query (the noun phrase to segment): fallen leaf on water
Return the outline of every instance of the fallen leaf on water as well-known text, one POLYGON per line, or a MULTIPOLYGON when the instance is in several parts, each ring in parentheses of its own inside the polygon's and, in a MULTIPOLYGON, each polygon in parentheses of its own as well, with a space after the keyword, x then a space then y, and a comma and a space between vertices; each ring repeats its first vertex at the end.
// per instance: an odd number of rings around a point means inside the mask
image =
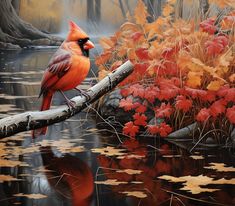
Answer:
POLYGON ((168 158, 178 158, 183 156, 181 155, 164 155, 161 157, 168 158))
POLYGON ((190 157, 195 160, 200 160, 204 159, 204 157, 200 155, 191 155, 190 157))
POLYGON ((124 184, 128 184, 128 182, 123 182, 119 181, 116 179, 107 179, 109 180, 101 181, 95 181, 95 184, 99 184, 110 185, 116 186, 117 185, 124 184))
POLYGON ((128 195, 126 196, 131 196, 139 198, 146 198, 147 196, 144 192, 140 191, 124 191, 126 192, 120 192, 120 193, 128 195))
POLYGON ((130 183, 135 184, 143 184, 143 182, 137 181, 133 181, 130 183))
POLYGON ((136 174, 140 174, 143 172, 140 170, 126 169, 124 170, 119 170, 115 172, 120 173, 126 173, 132 175, 136 174))
POLYGON ((213 178, 206 176, 202 175, 196 176, 188 176, 176 177, 165 175, 164 175, 157 178, 161 179, 176 183, 183 183, 184 187, 180 188, 180 190, 182 190, 190 192, 193 194, 199 194, 203 192, 214 192, 219 190, 221 189, 212 189, 203 187, 203 188, 200 186, 205 186, 211 184, 217 184, 221 185, 226 184, 235 185, 235 178, 229 179, 224 179, 224 178, 216 180, 213 178))
POLYGON ((26 194, 21 193, 13 195, 16 197, 25 197, 31 199, 40 199, 47 198, 47 196, 42 194, 37 193, 39 194, 26 194))
POLYGON ((53 170, 49 170, 44 167, 45 166, 41 166, 33 170, 37 171, 35 172, 40 172, 44 173, 49 172, 55 172, 53 170))
POLYGON ((65 153, 75 153, 84 152, 85 150, 86 149, 82 146, 78 146, 78 147, 65 148, 61 147, 58 149, 60 152, 65 153))
POLYGON ((98 148, 92 149, 90 150, 94 153, 99 153, 103 155, 110 156, 122 156, 126 154, 123 152, 127 150, 123 149, 119 149, 112 147, 108 146, 104 148, 98 148))
POLYGON ((235 172, 235 168, 233 167, 229 167, 223 163, 210 163, 210 166, 204 167, 206 169, 211 169, 215 170, 219 172, 235 172))
POLYGON ((130 159, 140 159, 144 158, 144 154, 143 156, 139 155, 132 154, 128 155, 118 156, 117 159, 125 159, 123 158, 130 159))
POLYGON ((21 179, 18 179, 12 176, 8 175, 0 175, 0 183, 2 183, 8 181, 16 181, 21 179))
POLYGON ((23 162, 14 160, 0 159, 0 167, 9 167, 24 166, 28 166, 28 164, 24 163, 23 162))

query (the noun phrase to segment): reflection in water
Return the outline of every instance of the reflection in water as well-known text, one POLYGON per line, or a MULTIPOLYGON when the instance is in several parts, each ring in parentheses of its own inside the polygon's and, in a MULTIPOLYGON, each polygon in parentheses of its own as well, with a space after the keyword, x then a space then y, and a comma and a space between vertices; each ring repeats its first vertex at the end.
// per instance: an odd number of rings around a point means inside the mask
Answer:
POLYGON ((91 201, 91 196, 93 192, 93 178, 92 173, 88 165, 77 157, 67 154, 61 157, 56 157, 53 152, 51 147, 41 147, 40 149, 42 156, 43 164, 46 170, 46 176, 49 183, 52 188, 58 193, 62 196, 66 198, 71 199, 73 206, 78 206, 76 205, 85 206, 89 206, 91 201))
MULTIPOLYGON (((184 151, 170 145, 161 140, 145 139, 140 142, 133 140, 127 140, 120 144, 115 134, 105 133, 100 130, 96 129, 96 117, 92 114, 83 112, 66 121, 50 126, 47 136, 32 141, 29 131, 0 141, 0 206, 19 204, 28 206, 35 205, 39 206, 56 205, 119 206, 145 206, 152 205, 167 206, 226 205, 235 205, 235 187, 233 183, 235 162, 233 155, 228 152, 220 151, 202 152, 193 156, 184 151), (174 183, 158 178, 164 175, 173 177, 196 176, 201 182, 200 175, 216 179, 224 179, 231 180, 231 184, 207 184, 202 187, 215 190, 215 192, 204 192, 197 194, 193 194, 189 191, 180 190, 185 182, 174 183), (43 195, 41 199, 28 198, 18 193, 31 194, 39 194, 43 195), (224 166, 216 169, 210 166, 219 165, 214 163, 224 163, 229 169, 224 166), (7 175, 19 180, 11 181, 7 175)), ((50 57, 56 49, 44 49, 42 50, 24 50, 17 52, 8 52, 0 53, 0 105, 6 105, 0 108, 1 117, 27 110, 35 110, 39 108, 40 101, 37 97, 41 77, 50 57)), ((93 65, 92 70, 84 84, 88 87, 92 78, 97 71, 93 65)), ((64 103, 63 97, 58 94, 54 99, 53 105, 59 105, 64 103)), ((68 97, 76 96, 76 91, 67 92, 68 97)))

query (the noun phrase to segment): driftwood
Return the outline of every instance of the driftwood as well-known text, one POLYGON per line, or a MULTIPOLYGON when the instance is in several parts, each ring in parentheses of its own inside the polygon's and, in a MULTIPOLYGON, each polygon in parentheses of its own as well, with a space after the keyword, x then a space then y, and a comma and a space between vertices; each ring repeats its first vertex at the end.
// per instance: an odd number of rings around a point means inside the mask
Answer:
POLYGON ((2 138, 13 135, 20 132, 31 130, 44 127, 55 123, 63 121, 78 113, 92 103, 111 90, 119 83, 123 80, 130 74, 133 72, 133 64, 129 61, 128 61, 122 65, 117 69, 111 73, 102 80, 88 90, 87 93, 90 97, 89 101, 85 96, 77 96, 71 99, 71 100, 75 102, 75 109, 71 110, 66 105, 60 106, 56 108, 45 111, 37 111, 27 112, 20 114, 15 115, 0 119, 0 138, 2 138))

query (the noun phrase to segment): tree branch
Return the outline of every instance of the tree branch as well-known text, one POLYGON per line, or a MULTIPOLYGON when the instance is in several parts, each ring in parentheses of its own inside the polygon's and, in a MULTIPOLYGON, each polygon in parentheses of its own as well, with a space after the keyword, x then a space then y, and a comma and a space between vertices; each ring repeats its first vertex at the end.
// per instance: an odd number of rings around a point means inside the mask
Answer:
POLYGON ((111 73, 106 77, 88 90, 87 93, 90 97, 90 100, 87 100, 85 96, 77 96, 71 99, 76 104, 76 108, 72 111, 65 105, 56 107, 58 108, 43 111, 37 111, 27 112, 7 117, 0 120, 0 138, 3 138, 21 132, 34 129, 40 128, 59 122, 63 121, 73 116, 78 113, 89 105, 114 88, 118 84, 133 72, 133 64, 129 61, 128 61, 122 65, 117 69, 111 73))

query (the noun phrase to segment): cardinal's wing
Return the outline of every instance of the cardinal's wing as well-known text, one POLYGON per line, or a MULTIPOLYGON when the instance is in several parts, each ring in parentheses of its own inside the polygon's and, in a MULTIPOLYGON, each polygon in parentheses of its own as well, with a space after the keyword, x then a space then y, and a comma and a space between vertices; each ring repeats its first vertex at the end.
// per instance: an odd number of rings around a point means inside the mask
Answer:
POLYGON ((57 51, 53 56, 49 63, 47 68, 43 76, 41 84, 41 91, 39 96, 46 92, 56 84, 59 80, 62 77, 67 73, 71 66, 71 54, 67 51, 61 48, 57 50, 57 51))

